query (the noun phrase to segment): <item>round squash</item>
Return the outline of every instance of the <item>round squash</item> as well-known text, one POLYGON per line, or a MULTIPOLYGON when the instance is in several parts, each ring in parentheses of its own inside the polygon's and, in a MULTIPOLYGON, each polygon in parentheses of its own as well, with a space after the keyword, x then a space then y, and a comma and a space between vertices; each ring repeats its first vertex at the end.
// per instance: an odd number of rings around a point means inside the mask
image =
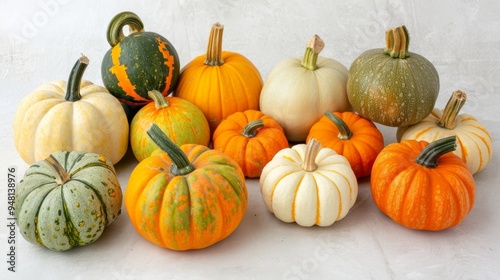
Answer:
POLYGON ((275 120, 259 111, 255 110, 247 110, 243 112, 237 112, 231 115, 218 126, 213 135, 213 148, 224 153, 236 161, 242 169, 246 177, 252 178, 259 177, 264 167, 274 156, 279 151, 290 146, 289 145, 283 130, 275 120))
POLYGON ((154 101, 141 108, 135 115, 130 126, 130 142, 133 153, 137 160, 140 161, 150 156, 158 147, 150 138, 146 133, 152 123, 156 123, 162 130, 176 145, 180 146, 184 144, 198 144, 208 146, 210 141, 210 129, 207 121, 202 111, 189 101, 175 97, 165 97, 159 92, 155 90, 149 92, 149 95, 154 101))
POLYGON ((175 47, 164 37, 156 33, 144 31, 144 26, 140 18, 132 12, 123 12, 116 15, 111 21, 108 27, 107 36, 111 49, 107 51, 103 58, 101 66, 101 74, 105 87, 120 100, 130 106, 143 106, 151 101, 148 95, 149 90, 157 90, 165 96, 172 92, 178 81, 180 66, 179 58, 175 47), (124 26, 129 26, 131 34, 124 36, 123 31, 124 26))
POLYGON ((373 200, 378 208, 398 224, 414 229, 436 231, 452 227, 459 224, 471 210, 474 204, 475 196, 475 183, 472 175, 463 161, 452 152, 456 147, 456 136, 451 136, 429 143, 425 141, 407 140, 387 145, 378 156, 373 166, 370 183, 373 200))
POLYGON ((263 83, 262 78, 258 70, 250 60, 238 53, 226 51, 222 51, 223 25, 217 23, 212 26, 208 42, 207 51, 205 55, 201 55, 195 58, 182 68, 178 84, 174 94, 176 96, 190 101, 202 110, 208 120, 212 134, 223 119, 236 112, 240 112, 251 109, 254 110, 259 110, 259 98, 263 83))
POLYGON ((52 250, 58 251, 67 250, 77 246, 82 246, 92 243, 100 237, 106 226, 113 222, 120 214, 122 201, 122 192, 112 163, 102 156, 92 153, 60 151, 52 154, 44 160, 35 163, 28 168, 23 178, 16 187, 15 206, 15 214, 21 235, 30 243, 42 245, 52 250))
POLYGON ((383 136, 379 129, 369 120, 360 116, 353 112, 333 112, 327 111, 323 117, 312 127, 308 136, 306 143, 313 138, 321 142, 324 147, 330 148, 347 158, 357 178, 364 177, 370 175, 373 164, 378 154, 384 147, 384 141, 383 136))
POLYGON ((410 37, 405 25, 386 31, 386 49, 373 49, 365 52, 355 59, 349 70, 347 89, 348 98, 354 110, 364 117, 384 125, 396 127, 417 123, 427 116, 433 110, 439 91, 439 74, 431 62, 421 55, 408 51, 410 37))
POLYGON ((126 114, 120 102, 103 87, 95 85, 88 81, 82 81, 82 77, 89 62, 88 57, 82 56, 75 64, 70 74, 68 82, 62 81, 55 81, 40 86, 21 101, 14 117, 13 129, 15 146, 22 159, 29 165, 46 158, 52 153, 64 150, 69 151, 73 150, 101 154, 115 164, 124 156, 128 148, 129 126, 126 114))
POLYGON ((348 74, 347 68, 334 59, 318 56, 324 46, 324 41, 316 34, 308 43, 303 57, 286 59, 273 68, 264 84, 260 98, 260 110, 277 121, 282 126, 289 141, 294 142, 301 142, 305 141, 310 129, 323 115, 326 110, 343 112, 352 110, 347 97, 346 86, 348 74))
POLYGON ((321 144, 312 138, 308 144, 298 144, 290 148, 284 149, 277 153, 273 159, 263 169, 259 183, 262 197, 266 208, 280 220, 288 223, 295 222, 302 226, 329 226, 345 217, 355 202, 358 194, 358 182, 346 158, 329 148, 321 148, 321 144))
POLYGON ((131 221, 136 230, 147 240, 159 246, 175 250, 201 249, 214 244, 228 237, 239 225, 246 211, 248 196, 244 174, 236 162, 220 151, 212 150, 203 145, 189 144, 177 147, 154 123, 147 133, 160 148, 149 157, 140 162, 131 173, 125 194, 125 205, 131 221))
POLYGON ((456 135, 458 145, 454 153, 462 159, 467 165, 470 172, 474 174, 482 170, 490 161, 493 155, 492 137, 488 131, 476 118, 469 114, 459 114, 460 110, 465 103, 467 98, 466 93, 459 91, 455 91, 451 96, 444 110, 436 108, 427 117, 417 124, 398 128, 397 133, 397 137, 398 141, 407 140, 424 140, 428 142, 432 142, 438 139, 452 135, 456 135))

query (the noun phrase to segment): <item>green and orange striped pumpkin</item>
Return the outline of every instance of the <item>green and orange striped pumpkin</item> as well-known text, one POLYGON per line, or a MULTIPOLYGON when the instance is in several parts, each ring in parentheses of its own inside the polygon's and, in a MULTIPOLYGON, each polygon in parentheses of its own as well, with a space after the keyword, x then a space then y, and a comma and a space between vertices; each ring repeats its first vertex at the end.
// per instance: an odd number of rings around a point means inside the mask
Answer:
POLYGON ((108 27, 107 39, 112 48, 105 54, 101 66, 101 75, 105 87, 122 102, 133 107, 145 105, 152 100, 147 96, 149 91, 156 90, 166 96, 173 91, 179 77, 180 65, 179 58, 175 48, 166 38, 156 33, 144 31, 144 26, 141 20, 136 14, 129 12, 123 12, 116 15, 111 21, 108 27), (123 28, 128 25, 131 32, 127 37, 123 33, 123 28))

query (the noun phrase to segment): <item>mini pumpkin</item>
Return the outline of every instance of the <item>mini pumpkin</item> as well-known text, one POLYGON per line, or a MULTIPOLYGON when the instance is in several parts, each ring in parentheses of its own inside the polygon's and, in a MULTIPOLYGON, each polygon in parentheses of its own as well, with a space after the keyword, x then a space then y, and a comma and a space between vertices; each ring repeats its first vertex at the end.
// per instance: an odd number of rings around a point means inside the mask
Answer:
POLYGON ((288 223, 295 222, 302 226, 329 226, 345 217, 355 202, 358 194, 358 183, 355 175, 347 159, 329 148, 321 148, 321 143, 311 138, 308 144, 298 144, 290 148, 284 149, 277 153, 273 159, 263 169, 259 183, 262 197, 266 208, 280 220, 288 223))
POLYGON ((460 110, 465 103, 468 95, 462 91, 455 91, 451 96, 444 110, 436 108, 427 117, 417 124, 398 128, 397 133, 397 137, 398 141, 407 140, 423 140, 431 142, 441 138, 453 135, 457 136, 457 149, 453 152, 462 159, 467 165, 470 172, 474 174, 482 170, 490 161, 493 155, 493 151, 492 138, 488 130, 473 116, 469 114, 459 114, 460 110))
POLYGON ((414 229, 435 231, 442 230, 458 225, 472 209, 475 199, 475 185, 474 178, 464 162, 452 152, 456 147, 456 136, 449 136, 430 143, 426 141, 406 140, 399 143, 392 143, 385 147, 378 156, 373 166, 370 183, 373 200, 378 208, 398 224, 414 229))
POLYGON ((212 245, 228 237, 239 225, 246 211, 248 196, 244 174, 236 162, 222 152, 210 149, 206 146, 194 144, 186 144, 179 147, 172 142, 161 130, 157 125, 153 124, 147 133, 160 148, 149 157, 140 162, 131 173, 125 193, 125 205, 132 224, 142 237, 159 246, 175 250, 201 249, 212 245))
POLYGON ((259 111, 255 110, 247 110, 243 112, 237 112, 231 115, 218 126, 213 135, 213 146, 215 150, 222 151, 236 161, 242 169, 246 177, 252 178, 259 177, 264 167, 274 156, 278 151, 289 147, 287 139, 281 126, 275 120, 259 111))
POLYGON ((28 168, 23 178, 16 187, 15 207, 15 214, 21 235, 30 243, 42 245, 52 250, 59 251, 68 250, 74 247, 90 244, 99 238, 107 225, 111 224, 120 215, 122 200, 122 192, 112 163, 102 156, 92 153, 60 151, 50 155, 46 159, 36 162, 28 168))
POLYGON ((46 158, 52 153, 59 151, 80 151, 101 154, 115 164, 124 156, 128 148, 129 126, 126 114, 120 102, 103 87, 93 84, 89 81, 81 80, 89 61, 87 57, 83 56, 78 59, 73 68, 67 82, 58 80, 40 86, 22 100, 17 109, 14 118, 13 129, 15 146, 22 159, 30 165, 46 158))
POLYGON ((147 131, 153 122, 158 125, 164 132, 175 144, 180 146, 184 144, 198 144, 208 146, 210 141, 210 129, 207 121, 203 113, 197 106, 186 100, 176 97, 164 97, 159 91, 153 90, 148 93, 153 102, 151 102, 140 109, 135 115, 130 126, 130 142, 133 153, 137 160, 140 161, 150 156, 154 150, 159 148, 150 138, 147 134, 147 131))
POLYGON ((334 112, 326 111, 325 114, 311 129, 308 136, 307 141, 313 138, 321 142, 324 147, 330 148, 347 158, 357 178, 368 176, 371 172, 371 169, 378 154, 384 147, 384 142, 383 135, 373 122, 353 112, 334 112))

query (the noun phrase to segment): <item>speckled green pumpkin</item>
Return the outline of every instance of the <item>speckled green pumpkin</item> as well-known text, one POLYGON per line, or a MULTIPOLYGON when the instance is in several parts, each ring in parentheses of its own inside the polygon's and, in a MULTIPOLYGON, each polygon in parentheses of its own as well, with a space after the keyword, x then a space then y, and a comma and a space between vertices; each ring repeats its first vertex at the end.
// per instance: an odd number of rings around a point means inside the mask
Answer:
POLYGON ((156 33, 144 31, 142 22, 138 16, 130 12, 123 12, 115 16, 111 21, 108 27, 108 41, 112 48, 104 55, 101 67, 101 77, 106 88, 121 101, 130 106, 142 106, 152 101, 148 96, 148 91, 156 90, 167 96, 176 86, 180 70, 179 58, 175 48, 166 38, 156 33), (125 25, 129 25, 132 32, 128 36, 124 36, 122 30, 125 25))
POLYGON ((417 123, 429 115, 433 109, 439 93, 439 77, 437 71, 431 62, 422 56, 408 51, 409 35, 405 26, 391 29, 386 33, 386 49, 372 49, 361 54, 351 65, 348 75, 347 90, 348 98, 354 110, 364 117, 378 123, 389 126, 398 127, 417 123))
POLYGON ((93 153, 73 152, 61 152, 52 153, 47 159, 37 162, 30 166, 16 188, 15 207, 15 214, 21 235, 30 243, 42 245, 52 250, 61 251, 92 243, 100 237, 105 227, 115 220, 120 215, 122 200, 122 192, 113 166, 110 161, 103 157, 93 153))

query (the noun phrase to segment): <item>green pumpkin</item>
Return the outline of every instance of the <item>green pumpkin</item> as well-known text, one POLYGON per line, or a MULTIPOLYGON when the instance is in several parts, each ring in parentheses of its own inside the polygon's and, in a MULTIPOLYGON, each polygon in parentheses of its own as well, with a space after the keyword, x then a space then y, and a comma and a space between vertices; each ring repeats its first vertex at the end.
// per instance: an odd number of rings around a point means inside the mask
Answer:
POLYGON ((60 151, 52 154, 45 160, 39 161, 30 166, 16 188, 15 207, 15 214, 21 235, 31 243, 41 245, 56 251, 68 250, 74 247, 90 244, 100 237, 105 227, 114 221, 120 215, 122 200, 122 192, 113 166, 110 161, 99 155, 92 153, 60 151))
POLYGON ((179 58, 175 48, 165 37, 153 32, 146 32, 141 20, 136 14, 129 12, 122 12, 115 16, 109 24, 107 38, 112 48, 105 54, 101 66, 101 74, 104 85, 109 91, 121 101, 130 106, 142 106, 152 101, 148 96, 149 91, 156 90, 167 96, 176 86, 180 70, 179 58), (131 32, 128 36, 124 36, 122 29, 126 25, 130 26, 131 32))
POLYGON ((409 125, 419 122, 430 114, 433 109, 439 93, 439 74, 431 62, 422 56, 408 51, 409 41, 409 35, 405 26, 387 30, 386 37, 386 49, 372 49, 361 54, 351 65, 348 75, 347 90, 348 98, 354 110, 358 112, 361 116, 384 125, 396 127, 409 125))

